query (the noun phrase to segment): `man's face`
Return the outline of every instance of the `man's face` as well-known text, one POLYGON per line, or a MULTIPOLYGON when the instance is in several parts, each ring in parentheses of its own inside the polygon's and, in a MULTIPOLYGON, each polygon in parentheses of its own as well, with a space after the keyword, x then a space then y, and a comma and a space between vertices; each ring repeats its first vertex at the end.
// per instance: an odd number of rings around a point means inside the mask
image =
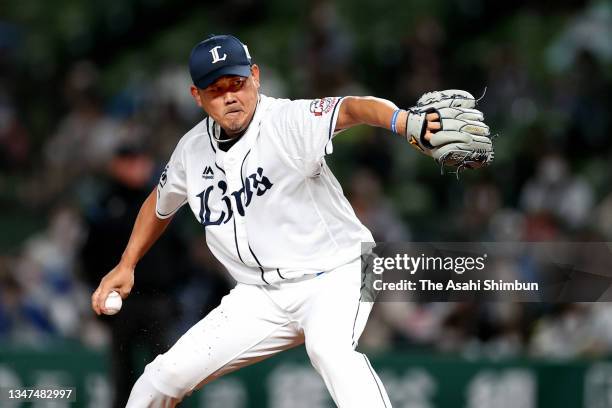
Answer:
POLYGON ((258 99, 259 81, 259 70, 256 64, 251 67, 251 75, 247 78, 239 76, 223 76, 203 90, 191 85, 191 92, 197 104, 207 112, 213 120, 219 124, 229 136, 234 136, 244 131, 248 126, 254 114, 258 99))

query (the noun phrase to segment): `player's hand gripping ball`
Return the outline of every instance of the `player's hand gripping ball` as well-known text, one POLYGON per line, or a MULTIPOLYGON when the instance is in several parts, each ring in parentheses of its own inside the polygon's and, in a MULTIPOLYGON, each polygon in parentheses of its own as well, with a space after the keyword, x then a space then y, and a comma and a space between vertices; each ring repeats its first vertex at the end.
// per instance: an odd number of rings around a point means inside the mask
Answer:
POLYGON ((105 301, 103 313, 107 315, 113 315, 119 312, 122 306, 122 299, 118 292, 112 290, 109 294, 105 301))
POLYGON ((431 157, 442 166, 456 167, 459 172, 465 168, 475 169, 487 166, 493 161, 494 153, 489 128, 484 122, 484 114, 475 108, 477 102, 473 96, 468 92, 460 90, 446 90, 426 93, 417 101, 417 105, 409 109, 408 125, 406 135, 410 144, 421 152, 431 157), (424 138, 427 114, 434 112, 439 113, 441 129, 433 134, 429 142, 424 138))

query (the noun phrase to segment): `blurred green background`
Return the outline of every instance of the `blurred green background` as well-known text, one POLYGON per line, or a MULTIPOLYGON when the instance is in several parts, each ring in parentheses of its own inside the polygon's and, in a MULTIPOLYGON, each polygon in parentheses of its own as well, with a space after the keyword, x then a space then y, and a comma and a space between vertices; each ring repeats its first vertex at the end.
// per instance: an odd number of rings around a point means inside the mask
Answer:
MULTIPOLYGON (((79 383, 77 406, 112 407, 114 395, 123 395, 153 355, 166 349, 178 336, 215 306, 231 285, 205 247, 202 231, 186 209, 140 267, 135 290, 117 317, 96 319, 89 307, 90 290, 118 259, 140 202, 152 188, 179 138, 203 117, 189 96, 188 56, 192 47, 210 33, 233 33, 246 43, 262 72, 262 92, 275 97, 306 98, 335 95, 375 95, 409 108, 424 91, 457 87, 484 96, 479 106, 495 136, 496 161, 484 171, 440 175, 440 169, 389 132, 361 126, 340 134, 328 160, 359 217, 379 241, 609 241, 612 236, 612 145, 610 141, 612 62, 612 4, 608 1, 529 1, 497 2, 480 0, 386 1, 282 1, 100 0, 4 1, 0 5, 0 386, 79 383)), ((376 304, 359 347, 370 352, 396 407, 611 407, 612 307, 607 304, 438 304, 398 302, 376 304)), ((189 399, 193 407, 326 407, 332 404, 301 349, 228 377, 189 399), (284 387, 269 386, 277 379, 284 387)))

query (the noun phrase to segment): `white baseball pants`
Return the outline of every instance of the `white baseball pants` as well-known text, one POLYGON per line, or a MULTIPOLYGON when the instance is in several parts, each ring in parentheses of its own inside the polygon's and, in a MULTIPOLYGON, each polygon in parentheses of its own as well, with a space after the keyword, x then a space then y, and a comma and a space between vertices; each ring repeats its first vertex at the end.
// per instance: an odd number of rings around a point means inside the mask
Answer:
POLYGON ((335 403, 341 408, 390 408, 391 404, 384 388, 365 355, 354 350, 365 325, 373 304, 360 302, 361 266, 358 260, 344 266, 312 278, 285 282, 268 286, 239 284, 224 298, 219 306, 185 333, 172 348, 149 364, 132 389, 127 408, 174 407, 187 395, 213 380, 235 370, 262 360, 284 350, 297 346, 304 342, 312 364, 323 379, 335 403))

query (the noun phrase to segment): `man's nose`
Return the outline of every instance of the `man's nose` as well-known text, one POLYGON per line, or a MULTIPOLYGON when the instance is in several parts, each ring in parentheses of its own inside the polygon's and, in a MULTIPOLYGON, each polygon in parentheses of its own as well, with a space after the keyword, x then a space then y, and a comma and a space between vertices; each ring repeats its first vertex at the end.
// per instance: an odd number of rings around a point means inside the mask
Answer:
POLYGON ((230 92, 226 92, 224 95, 224 103, 227 105, 231 104, 237 101, 234 93, 230 92))

